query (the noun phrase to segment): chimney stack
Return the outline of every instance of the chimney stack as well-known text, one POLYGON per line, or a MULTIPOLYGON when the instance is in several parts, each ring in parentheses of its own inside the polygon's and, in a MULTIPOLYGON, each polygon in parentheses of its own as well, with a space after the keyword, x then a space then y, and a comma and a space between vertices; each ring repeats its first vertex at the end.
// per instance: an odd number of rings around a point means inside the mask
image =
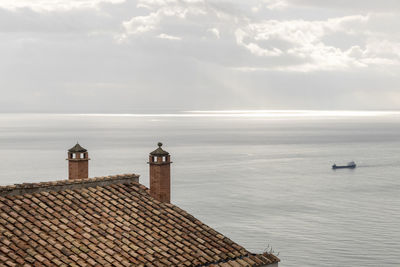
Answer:
POLYGON ((170 166, 171 162, 169 153, 161 148, 163 144, 159 141, 157 149, 150 153, 149 157, 150 173, 150 195, 154 198, 162 202, 170 203, 170 193, 171 189, 170 180, 170 166))
POLYGON ((84 179, 89 177, 88 172, 88 161, 90 160, 88 154, 87 150, 79 145, 79 143, 78 142, 75 146, 68 150, 68 158, 67 158, 69 165, 69 179, 84 179))

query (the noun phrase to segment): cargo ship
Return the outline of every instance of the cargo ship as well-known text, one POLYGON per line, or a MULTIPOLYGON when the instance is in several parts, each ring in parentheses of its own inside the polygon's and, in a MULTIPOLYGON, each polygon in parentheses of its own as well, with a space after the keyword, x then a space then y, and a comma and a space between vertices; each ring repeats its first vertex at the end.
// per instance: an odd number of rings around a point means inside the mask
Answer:
POLYGON ((332 169, 337 169, 348 168, 352 169, 356 168, 356 165, 354 161, 350 162, 346 165, 342 165, 342 166, 334 164, 332 167, 332 169))

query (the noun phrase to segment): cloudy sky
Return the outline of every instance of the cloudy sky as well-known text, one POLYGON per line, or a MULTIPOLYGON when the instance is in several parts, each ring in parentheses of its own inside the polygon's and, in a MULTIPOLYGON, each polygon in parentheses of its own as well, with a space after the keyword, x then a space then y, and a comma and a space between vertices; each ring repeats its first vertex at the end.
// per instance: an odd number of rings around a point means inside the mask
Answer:
POLYGON ((232 109, 400 109, 400 1, 396 0, 257 0, 35 0, 0 0, 0 112, 108 112, 119 113, 167 110, 232 109))

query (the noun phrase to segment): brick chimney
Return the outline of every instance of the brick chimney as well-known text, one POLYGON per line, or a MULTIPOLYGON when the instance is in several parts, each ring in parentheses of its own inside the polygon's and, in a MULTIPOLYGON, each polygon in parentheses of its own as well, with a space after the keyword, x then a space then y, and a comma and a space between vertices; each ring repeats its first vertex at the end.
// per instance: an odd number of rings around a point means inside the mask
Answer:
POLYGON ((149 157, 150 173, 150 195, 154 198, 162 202, 170 203, 170 194, 171 189, 170 180, 170 166, 171 162, 169 153, 161 148, 163 144, 159 141, 157 149, 150 153, 149 157))
POLYGON ((68 158, 67 158, 69 165, 69 179, 81 179, 88 178, 88 163, 90 159, 89 158, 87 150, 79 145, 79 143, 78 142, 75 146, 68 150, 68 158))

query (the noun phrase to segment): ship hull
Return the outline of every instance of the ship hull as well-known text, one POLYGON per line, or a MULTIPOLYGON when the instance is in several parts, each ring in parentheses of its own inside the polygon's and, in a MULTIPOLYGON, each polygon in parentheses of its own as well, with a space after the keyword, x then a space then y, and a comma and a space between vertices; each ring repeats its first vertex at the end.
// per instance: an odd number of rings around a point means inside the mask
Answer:
POLYGON ((332 166, 332 169, 343 169, 347 168, 348 169, 352 169, 356 168, 356 165, 352 165, 350 166, 332 166))

